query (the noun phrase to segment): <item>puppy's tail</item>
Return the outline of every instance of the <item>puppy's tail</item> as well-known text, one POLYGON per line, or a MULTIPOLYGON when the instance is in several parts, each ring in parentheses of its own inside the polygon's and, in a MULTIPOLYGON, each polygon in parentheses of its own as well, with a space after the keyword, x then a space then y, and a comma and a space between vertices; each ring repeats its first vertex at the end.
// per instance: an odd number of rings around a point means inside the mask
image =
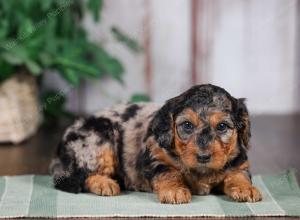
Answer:
POLYGON ((87 172, 83 169, 79 168, 76 166, 76 162, 74 158, 70 153, 71 152, 66 152, 65 148, 61 143, 58 148, 57 154, 56 158, 52 160, 49 170, 51 175, 53 176, 53 180, 55 188, 64 191, 74 193, 78 193, 84 191, 85 189, 84 184, 85 186, 85 181, 87 177, 87 172))

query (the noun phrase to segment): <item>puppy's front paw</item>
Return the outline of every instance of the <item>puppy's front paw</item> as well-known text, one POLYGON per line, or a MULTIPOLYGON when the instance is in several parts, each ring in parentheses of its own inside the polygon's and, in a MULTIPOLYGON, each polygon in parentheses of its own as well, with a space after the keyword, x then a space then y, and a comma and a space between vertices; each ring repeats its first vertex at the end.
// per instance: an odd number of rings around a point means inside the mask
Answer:
POLYGON ((210 185, 203 183, 198 183, 197 194, 200 195, 208 195, 210 193, 211 189, 210 185))
POLYGON ((180 204, 185 203, 189 203, 191 200, 191 193, 189 189, 182 187, 177 187, 179 188, 174 187, 162 189, 158 192, 158 196, 161 203, 180 204))
POLYGON ((238 202, 257 202, 262 200, 262 197, 260 192, 259 191, 259 190, 252 186, 246 187, 234 186, 229 189, 227 194, 230 197, 234 200, 238 202))
POLYGON ((97 176, 89 177, 89 178, 86 183, 89 190, 89 191, 98 195, 105 196, 114 196, 120 194, 120 188, 117 182, 110 178, 105 176, 101 176, 95 175, 97 176))

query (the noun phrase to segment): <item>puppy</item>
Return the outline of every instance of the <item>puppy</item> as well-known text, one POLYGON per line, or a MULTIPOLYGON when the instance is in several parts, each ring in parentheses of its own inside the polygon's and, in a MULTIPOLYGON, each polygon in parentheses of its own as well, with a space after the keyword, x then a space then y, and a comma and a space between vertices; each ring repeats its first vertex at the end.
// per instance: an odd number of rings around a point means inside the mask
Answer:
POLYGON ((220 190, 234 200, 240 202, 256 202, 262 199, 260 192, 252 185, 247 154, 249 148, 250 128, 249 116, 243 99, 236 99, 222 88, 209 84, 195 86, 178 96, 169 100, 162 106, 149 103, 120 105, 97 113, 86 119, 80 119, 67 129, 58 148, 57 157, 53 161, 51 166, 55 187, 64 191, 76 193, 87 191, 102 196, 114 196, 120 194, 120 190, 144 191, 157 193, 160 202, 174 204, 187 203, 191 201, 191 195, 207 195, 214 189, 220 190))

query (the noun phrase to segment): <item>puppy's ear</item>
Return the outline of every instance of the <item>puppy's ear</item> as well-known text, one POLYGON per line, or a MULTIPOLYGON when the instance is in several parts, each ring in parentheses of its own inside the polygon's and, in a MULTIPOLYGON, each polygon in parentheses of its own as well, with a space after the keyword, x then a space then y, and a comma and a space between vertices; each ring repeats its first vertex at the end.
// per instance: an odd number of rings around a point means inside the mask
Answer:
POLYGON ((166 148, 171 148, 173 144, 174 135, 173 132, 173 116, 176 105, 179 99, 179 97, 175 97, 175 98, 168 100, 164 106, 157 112, 152 121, 150 126, 151 130, 154 135, 156 140, 161 147, 166 148))
POLYGON ((236 120, 237 124, 238 134, 239 141, 245 149, 249 149, 250 147, 251 128, 248 111, 246 106, 245 103, 245 99, 237 99, 237 103, 236 120))

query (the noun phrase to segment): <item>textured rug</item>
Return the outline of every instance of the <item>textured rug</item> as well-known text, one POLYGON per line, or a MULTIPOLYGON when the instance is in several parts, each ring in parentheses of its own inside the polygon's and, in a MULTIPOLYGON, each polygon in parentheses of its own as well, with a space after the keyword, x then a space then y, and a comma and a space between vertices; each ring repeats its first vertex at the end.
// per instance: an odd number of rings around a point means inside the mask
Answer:
POLYGON ((163 204, 159 203, 155 194, 150 193, 128 192, 123 193, 119 196, 113 197, 102 197, 91 194, 71 194, 56 190, 53 187, 51 176, 40 176, 28 175, 24 176, 0 177, 0 218, 21 217, 127 217, 198 217, 202 216, 221 217, 229 216, 233 217, 250 216, 300 216, 300 191, 295 176, 294 171, 288 170, 276 175, 268 176, 255 176, 253 179, 254 183, 261 191, 263 195, 263 201, 256 203, 237 203, 232 201, 225 196, 194 196, 190 204, 175 205, 163 204))

